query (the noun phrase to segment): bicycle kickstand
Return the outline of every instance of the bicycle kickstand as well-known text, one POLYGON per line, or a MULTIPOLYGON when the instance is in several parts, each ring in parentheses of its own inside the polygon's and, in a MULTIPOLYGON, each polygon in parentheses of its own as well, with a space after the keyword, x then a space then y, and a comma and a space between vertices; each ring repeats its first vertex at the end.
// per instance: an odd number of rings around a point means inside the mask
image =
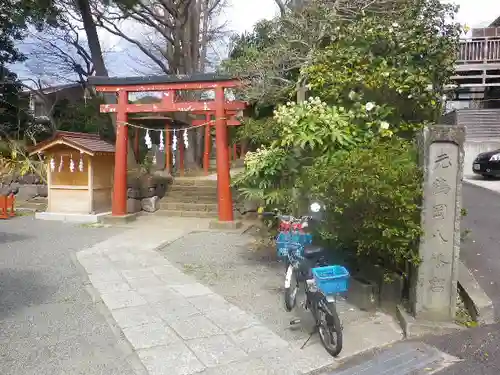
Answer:
POLYGON ((307 339, 301 347, 300 349, 302 350, 305 347, 312 337, 318 330, 318 329, 316 326, 313 331, 312 331, 307 339))

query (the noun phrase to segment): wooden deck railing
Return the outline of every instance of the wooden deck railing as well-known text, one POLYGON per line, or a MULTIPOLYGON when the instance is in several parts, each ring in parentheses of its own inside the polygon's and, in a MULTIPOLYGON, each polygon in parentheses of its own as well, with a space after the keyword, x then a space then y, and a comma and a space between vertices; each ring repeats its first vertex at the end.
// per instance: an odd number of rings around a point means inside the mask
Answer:
POLYGON ((500 63, 500 39, 466 39, 460 41, 460 44, 457 63, 462 64, 477 64, 500 63))

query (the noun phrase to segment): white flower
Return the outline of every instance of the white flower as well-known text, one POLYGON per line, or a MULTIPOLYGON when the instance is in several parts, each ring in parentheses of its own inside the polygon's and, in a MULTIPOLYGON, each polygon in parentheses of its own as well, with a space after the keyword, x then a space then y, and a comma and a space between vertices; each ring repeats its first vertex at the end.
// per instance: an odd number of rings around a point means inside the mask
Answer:
POLYGON ((375 108, 375 104, 371 102, 367 102, 369 103, 366 103, 365 107, 366 111, 370 111, 374 109, 375 108))
POLYGON ((354 91, 350 91, 349 95, 348 96, 350 100, 354 100, 356 96, 356 93, 354 91))
POLYGON ((390 124, 388 122, 384 121, 383 120, 380 124, 380 129, 383 130, 388 130, 390 126, 390 124))
POLYGON ((399 24, 395 22, 396 23, 394 23, 391 25, 395 28, 399 27, 399 24))

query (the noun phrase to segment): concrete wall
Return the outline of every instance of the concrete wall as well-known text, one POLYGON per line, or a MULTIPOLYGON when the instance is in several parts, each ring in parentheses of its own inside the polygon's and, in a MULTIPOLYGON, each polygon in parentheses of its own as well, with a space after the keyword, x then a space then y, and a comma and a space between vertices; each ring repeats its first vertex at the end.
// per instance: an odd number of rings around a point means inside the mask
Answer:
POLYGON ((473 161, 479 153, 500 149, 500 138, 493 138, 495 139, 483 140, 466 140, 464 147, 465 154, 464 161, 464 176, 469 176, 473 174, 472 167, 473 161))

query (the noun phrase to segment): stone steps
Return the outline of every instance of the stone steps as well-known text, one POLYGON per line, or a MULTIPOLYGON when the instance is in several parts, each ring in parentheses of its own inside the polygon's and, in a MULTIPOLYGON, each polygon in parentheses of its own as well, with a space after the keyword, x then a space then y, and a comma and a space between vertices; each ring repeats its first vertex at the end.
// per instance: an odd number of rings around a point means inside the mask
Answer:
POLYGON ((203 196, 210 197, 216 199, 217 197, 217 189, 215 188, 200 187, 188 186, 171 186, 167 192, 167 196, 174 196, 178 197, 189 196, 203 196))
MULTIPOLYGON (((165 210, 161 209, 157 211, 156 210, 155 214, 160 216, 175 217, 186 217, 209 218, 218 218, 218 211, 211 212, 213 211, 192 211, 170 210, 165 210)), ((234 219, 241 219, 242 217, 238 212, 234 212, 234 219)))
POLYGON ((173 183, 169 188, 165 196, 160 202, 160 207, 158 212, 160 215, 171 216, 197 217, 204 218, 215 218, 218 216, 217 193, 217 181, 185 177, 183 178, 175 178, 173 183))
POLYGON ((161 202, 170 203, 176 203, 180 202, 187 203, 208 204, 212 204, 217 202, 217 196, 195 195, 180 195, 177 194, 173 195, 169 194, 163 198, 162 198, 161 202))
POLYGON ((204 179, 190 178, 175 178, 172 186, 185 186, 206 187, 210 187, 217 188, 217 180, 204 179))
POLYGON ((156 212, 157 215, 173 217, 186 217, 209 218, 216 218, 219 216, 218 215, 217 211, 213 212, 209 211, 193 211, 171 210, 167 210, 161 209, 156 212))
POLYGON ((205 203, 195 203, 182 201, 182 202, 177 201, 175 202, 166 202, 162 200, 160 203, 160 209, 164 210, 173 211, 194 211, 201 212, 199 211, 213 212, 217 212, 217 203, 212 203, 207 204, 205 203))

